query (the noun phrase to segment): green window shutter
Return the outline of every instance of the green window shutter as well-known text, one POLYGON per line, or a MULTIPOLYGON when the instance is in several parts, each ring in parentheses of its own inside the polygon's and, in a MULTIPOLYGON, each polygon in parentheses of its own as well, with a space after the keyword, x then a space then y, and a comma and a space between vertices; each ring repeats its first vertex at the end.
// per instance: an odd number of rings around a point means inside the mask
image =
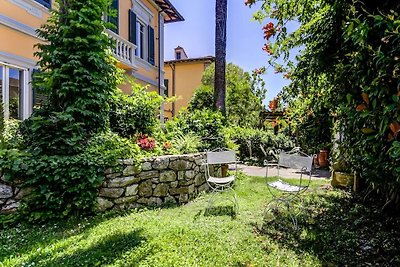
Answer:
POLYGON ((131 10, 129 10, 129 41, 134 44, 136 45, 137 44, 136 35, 137 37, 136 27, 136 23, 137 19, 136 18, 136 14, 131 10))
POLYGON ((154 30, 149 24, 148 29, 148 62, 153 65, 155 64, 155 41, 154 30))
POLYGON ((111 5, 110 8, 111 10, 115 10, 116 12, 116 16, 109 16, 107 17, 107 21, 115 26, 111 29, 110 30, 117 34, 119 34, 119 0, 113 0, 111 5))

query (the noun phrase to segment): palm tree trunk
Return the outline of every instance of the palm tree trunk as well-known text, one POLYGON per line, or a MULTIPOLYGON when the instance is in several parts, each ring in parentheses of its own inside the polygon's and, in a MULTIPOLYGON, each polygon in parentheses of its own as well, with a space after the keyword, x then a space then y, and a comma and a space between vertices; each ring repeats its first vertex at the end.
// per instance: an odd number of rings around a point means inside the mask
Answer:
POLYGON ((215 41, 215 67, 214 94, 215 108, 221 111, 225 116, 226 112, 225 102, 226 94, 226 81, 225 77, 226 59, 226 32, 227 10, 227 0, 216 0, 216 18, 215 41))

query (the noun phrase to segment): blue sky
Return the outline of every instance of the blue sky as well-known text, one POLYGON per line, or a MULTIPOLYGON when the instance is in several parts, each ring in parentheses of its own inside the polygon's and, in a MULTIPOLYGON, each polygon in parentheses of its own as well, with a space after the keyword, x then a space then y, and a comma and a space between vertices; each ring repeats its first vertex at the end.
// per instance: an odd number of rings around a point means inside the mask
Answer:
MULTIPOLYGON (((170 0, 171 2, 184 17, 185 21, 165 25, 165 59, 169 60, 174 58, 174 48, 181 45, 185 50, 189 57, 198 57, 214 55, 215 15, 215 0, 170 0)), ((228 0, 227 44, 227 61, 240 66, 246 71, 250 71, 263 66, 267 66, 268 54, 261 50, 264 44, 262 26, 269 21, 266 21, 262 24, 252 20, 252 16, 259 6, 255 5, 251 9, 244 5, 244 0, 228 0)), ((279 93, 283 86, 288 84, 288 80, 283 79, 281 74, 275 74, 273 69, 269 68, 263 78, 266 83, 267 92, 266 99, 266 103, 279 93)))

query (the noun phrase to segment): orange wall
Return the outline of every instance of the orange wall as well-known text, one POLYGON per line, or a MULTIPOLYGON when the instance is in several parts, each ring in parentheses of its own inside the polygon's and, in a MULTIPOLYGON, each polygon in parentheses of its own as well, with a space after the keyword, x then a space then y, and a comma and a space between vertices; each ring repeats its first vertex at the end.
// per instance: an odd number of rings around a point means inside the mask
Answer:
MULTIPOLYGON (((6 52, 15 55, 29 59, 34 60, 38 59, 33 57, 34 50, 33 46, 41 41, 37 38, 4 25, 0 25, 0 35, 1 39, 0 46, 0 51, 6 52)), ((17 5, 5 0, 0 0, 0 14, 4 15, 12 19, 28 26, 34 29, 40 28, 40 26, 46 22, 49 15, 48 9, 37 4, 32 1, 31 5, 42 13, 41 19, 31 14, 26 10, 17 5)))
MULTIPOLYGON (((33 46, 41 40, 39 39, 19 31, 0 24, 0 51, 9 53, 18 56, 33 60, 38 60, 33 56, 34 50, 33 46)), ((7 0, 0 0, 0 14, 4 15, 23 24, 35 29, 40 28, 41 25, 45 23, 50 14, 47 8, 43 7, 32 0, 31 5, 42 13, 42 17, 38 18, 19 6, 7 0)), ((155 62, 157 66, 153 66, 146 62, 139 63, 140 59, 136 59, 138 68, 137 73, 150 79, 156 82, 158 78, 158 23, 158 11, 148 0, 142 0, 145 6, 153 13, 153 17, 151 21, 151 25, 154 29, 155 33, 155 62)), ((132 6, 132 1, 128 0, 119 0, 119 35, 127 40, 129 35, 129 22, 128 11, 132 6)), ((125 93, 131 91, 124 84, 121 87, 125 93)), ((157 90, 157 88, 152 84, 148 90, 157 90)), ((147 83, 139 80, 137 80, 140 84, 147 85, 147 83)))
MULTIPOLYGON (((188 104, 195 91, 201 84, 201 80, 204 70, 204 66, 205 62, 180 62, 175 64, 175 95, 178 99, 175 103, 175 115, 178 115, 178 111, 183 107, 187 107, 188 104)), ((169 79, 169 88, 168 95, 172 96, 173 79, 172 78, 172 69, 167 63, 164 67, 165 75, 165 79, 169 79)), ((165 109, 167 110, 172 109, 172 104, 166 104, 165 109)))

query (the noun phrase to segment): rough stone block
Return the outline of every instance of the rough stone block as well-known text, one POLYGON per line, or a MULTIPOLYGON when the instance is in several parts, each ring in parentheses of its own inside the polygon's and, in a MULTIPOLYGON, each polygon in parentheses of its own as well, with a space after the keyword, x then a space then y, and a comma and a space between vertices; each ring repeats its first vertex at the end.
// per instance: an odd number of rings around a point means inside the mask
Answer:
POLYGON ((125 176, 127 177, 123 177, 115 178, 109 181, 107 184, 108 187, 125 187, 135 183, 139 182, 140 178, 133 176, 125 176))
POLYGON ((206 179, 204 174, 202 174, 198 173, 198 175, 197 173, 194 179, 194 182, 196 186, 199 186, 206 182, 206 179))
POLYGON ((25 197, 31 194, 33 190, 33 188, 29 187, 25 187, 27 188, 23 188, 16 194, 15 199, 20 200, 25 197))
POLYGON ((20 205, 20 202, 17 202, 13 200, 8 200, 1 210, 1 213, 8 214, 13 213, 17 210, 20 205))
POLYGON ((169 168, 176 171, 181 171, 190 169, 190 168, 192 164, 186 160, 183 160, 179 159, 171 162, 170 161, 169 168))
POLYGON ((128 165, 123 171, 123 176, 131 176, 139 173, 140 171, 140 167, 138 166, 132 165, 128 165))
POLYGON ((192 180, 180 180, 178 183, 179 186, 187 186, 192 184, 195 182, 192 180))
POLYGON ((147 181, 141 183, 138 188, 138 193, 140 196, 149 197, 152 195, 152 190, 153 192, 152 186, 152 182, 151 180, 147 180, 147 181))
POLYGON ((120 197, 124 193, 124 189, 122 188, 101 188, 99 194, 99 196, 111 198, 116 198, 120 197))
POLYGON ((171 188, 176 188, 178 185, 178 181, 173 181, 175 182, 171 182, 170 185, 171 188))
POLYGON ((204 183, 204 184, 198 187, 198 193, 203 192, 205 192, 209 190, 209 185, 206 183, 204 183))
POLYGON ((193 170, 189 170, 185 172, 185 178, 187 179, 191 179, 196 176, 194 175, 196 174, 193 170))
POLYGON ((147 198, 139 198, 136 202, 140 204, 147 205, 149 204, 149 199, 147 198))
POLYGON ((139 198, 136 196, 130 196, 128 197, 122 197, 114 200, 114 203, 118 205, 122 204, 126 204, 134 202, 139 198))
POLYGON ((117 177, 121 177, 122 175, 122 173, 112 173, 110 174, 106 174, 106 178, 111 179, 113 179, 117 177))
POLYGON ((138 187, 139 185, 137 184, 132 185, 127 187, 125 192, 125 196, 130 196, 137 195, 138 193, 138 187))
POLYGON ((142 163, 142 171, 147 171, 152 169, 152 165, 151 162, 146 162, 148 161, 142 163))
POLYGON ((188 194, 180 194, 179 197, 179 203, 187 203, 189 201, 189 197, 188 194))
POLYGON ((176 204, 176 199, 172 196, 167 196, 166 198, 165 196, 164 203, 167 204, 176 204))
POLYGON ((162 197, 167 196, 168 194, 168 185, 166 184, 158 184, 155 189, 153 195, 153 196, 162 197))
POLYGON ((153 168, 159 170, 163 170, 168 168, 169 162, 169 158, 167 157, 159 157, 155 159, 152 165, 153 168))
POLYGON ((182 180, 185 179, 185 171, 179 171, 177 172, 178 176, 177 174, 178 177, 178 180, 182 180))
POLYGON ((162 205, 162 200, 160 198, 156 197, 151 197, 148 202, 148 205, 153 206, 158 206, 162 205))
POLYGON ((96 209, 100 211, 104 211, 113 207, 114 203, 106 199, 99 197, 97 199, 96 209))
POLYGON ((157 178, 159 176, 159 172, 157 171, 144 171, 139 174, 140 179, 142 180, 146 180, 152 178, 157 178))
POLYGON ((126 165, 134 165, 134 163, 133 159, 123 159, 122 163, 126 165))
POLYGON ((13 188, 11 186, 3 184, 0 184, 0 199, 3 198, 3 199, 5 198, 9 198, 13 196, 13 188))
POLYGON ((160 173, 160 182, 172 182, 176 180, 177 176, 175 172, 173 171, 164 171, 160 173))

